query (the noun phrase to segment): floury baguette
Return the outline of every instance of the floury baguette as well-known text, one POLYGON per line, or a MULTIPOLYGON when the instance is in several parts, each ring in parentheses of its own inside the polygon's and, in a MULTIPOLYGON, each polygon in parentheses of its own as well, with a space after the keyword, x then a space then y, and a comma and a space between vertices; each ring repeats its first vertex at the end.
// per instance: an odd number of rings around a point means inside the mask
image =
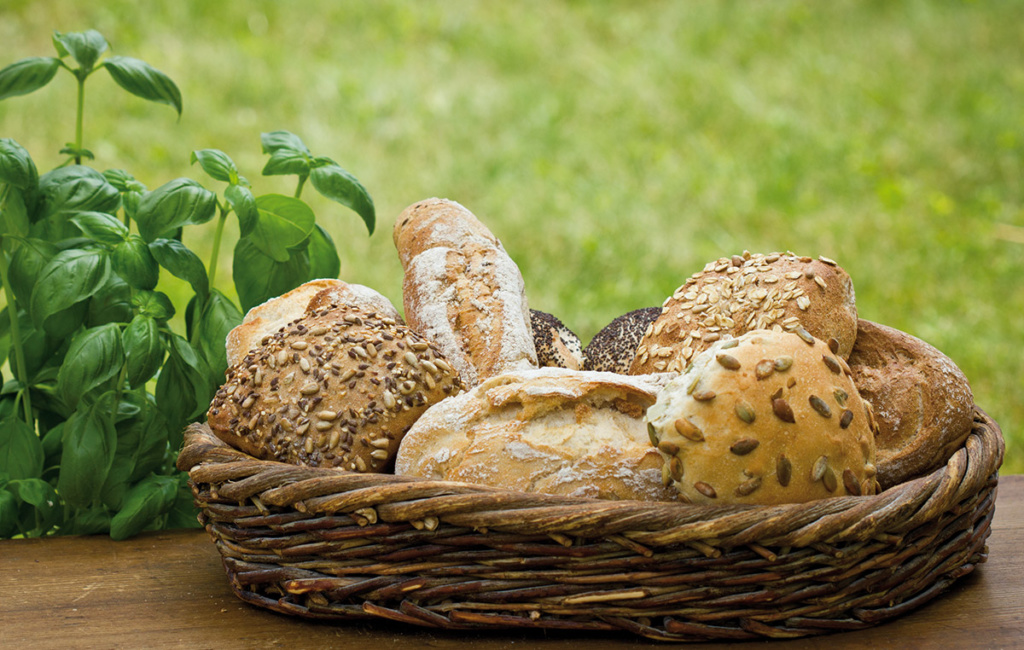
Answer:
POLYGON ((469 388, 499 374, 537 367, 538 363, 522 275, 498 239, 467 209, 455 202, 434 198, 418 202, 405 209, 396 222, 393 237, 404 270, 403 291, 404 310, 408 326, 436 344, 469 388))

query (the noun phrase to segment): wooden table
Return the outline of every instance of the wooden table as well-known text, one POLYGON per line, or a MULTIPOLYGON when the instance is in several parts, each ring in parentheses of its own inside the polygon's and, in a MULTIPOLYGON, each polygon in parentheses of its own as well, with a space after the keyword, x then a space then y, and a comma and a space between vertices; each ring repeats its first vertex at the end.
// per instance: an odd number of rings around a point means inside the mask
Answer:
MULTIPOLYGON (((540 646, 553 648, 658 646, 626 635, 618 637, 547 634, 497 634, 445 633, 373 623, 325 624, 288 617, 246 605, 231 593, 217 552, 204 530, 181 530, 147 534, 119 543, 102 536, 0 541, 0 648, 166 648, 338 647, 350 644, 359 648, 522 648, 540 646)), ((1024 647, 1024 476, 1003 476, 1000 480, 988 562, 934 601, 896 621, 867 630, 799 640, 714 644, 713 648, 753 648, 766 644, 776 648, 1003 648, 1024 647)))

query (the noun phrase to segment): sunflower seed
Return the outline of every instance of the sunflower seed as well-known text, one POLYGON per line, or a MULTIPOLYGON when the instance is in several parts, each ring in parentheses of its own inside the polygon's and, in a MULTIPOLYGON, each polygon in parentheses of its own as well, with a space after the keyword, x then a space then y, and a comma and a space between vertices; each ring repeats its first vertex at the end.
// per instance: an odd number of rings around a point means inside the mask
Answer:
POLYGON ((714 499, 717 498, 717 493, 713 487, 709 484, 703 481, 699 481, 694 484, 694 488, 701 494, 708 498, 714 499))
POLYGON ((852 411, 848 409, 843 411, 840 420, 840 425, 841 429, 847 429, 852 422, 854 415, 852 411))
POLYGON ((379 449, 386 449, 390 445, 390 441, 386 438, 381 437, 370 441, 371 445, 379 449))
POLYGON ((669 456, 674 456, 678 454, 680 449, 678 445, 669 441, 661 441, 657 446, 659 450, 669 456))
POLYGON ((748 424, 754 423, 756 416, 752 406, 751 407, 746 401, 739 401, 736 405, 734 410, 737 416, 743 421, 748 424))
POLYGON ((812 467, 811 480, 815 482, 821 480, 828 468, 827 461, 827 456, 821 455, 812 467))
POLYGON ((674 422, 674 427, 679 434, 688 439, 695 442, 699 442, 704 440, 704 436, 701 430, 688 419, 684 417, 680 417, 674 422))
POLYGON ((762 481, 761 477, 755 476, 740 484, 736 487, 735 492, 738 496, 748 496, 758 489, 761 485, 762 481))
POLYGON ((755 450, 759 445, 759 441, 752 438, 744 438, 733 443, 730 447, 730 452, 737 455, 745 455, 755 450))
POLYGON ((792 466, 791 462, 784 454, 780 454, 776 463, 776 476, 781 486, 786 487, 790 483, 792 472, 792 466))
POLYGON ((673 456, 668 464, 670 476, 676 481, 681 481, 684 469, 682 461, 679 456, 673 456))
POLYGON ((837 360, 833 357, 829 355, 823 355, 822 358, 825 364, 831 372, 837 375, 842 374, 842 368, 837 360))
POLYGON ((758 362, 755 368, 755 374, 758 380, 764 379, 770 376, 775 370, 775 362, 769 358, 758 362))
POLYGON ((720 353, 716 355, 716 361, 723 367, 730 370, 738 370, 741 366, 739 360, 732 356, 724 353, 720 353))
POLYGON ((384 449, 375 449, 369 453, 371 458, 379 460, 387 460, 389 456, 388 450, 384 449))
POLYGON ((304 350, 308 348, 308 343, 304 341, 298 340, 300 341, 292 341, 290 344, 290 348, 294 350, 300 350, 298 351, 304 350))
POLYGON ((828 492, 833 492, 837 489, 838 485, 837 477, 831 467, 826 467, 822 477, 823 484, 828 492))
POLYGON ((846 490, 850 495, 859 496, 862 494, 861 486, 852 470, 848 468, 843 471, 843 482, 846 490))
POLYGON ((774 414, 782 421, 790 423, 795 423, 795 417, 791 407, 786 400, 780 397, 772 400, 772 406, 774 414))

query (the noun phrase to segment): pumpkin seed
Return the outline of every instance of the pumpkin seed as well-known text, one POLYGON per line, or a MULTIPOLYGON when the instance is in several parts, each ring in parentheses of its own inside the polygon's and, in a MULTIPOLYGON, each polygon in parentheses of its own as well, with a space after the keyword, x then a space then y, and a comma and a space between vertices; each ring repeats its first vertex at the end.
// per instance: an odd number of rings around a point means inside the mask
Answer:
MULTIPOLYGON (((658 447, 659 443, 659 439, 657 431, 652 423, 648 422, 647 425, 647 429, 652 446, 658 447)), ((384 395, 388 395, 391 393, 387 393, 384 395)), ((384 401, 387 401, 386 396, 384 401)))
POLYGON ((701 430, 688 419, 685 417, 680 417, 675 421, 674 426, 677 432, 685 438, 695 442, 700 442, 704 440, 704 436, 701 430))
POLYGON ((756 415, 751 405, 744 401, 740 401, 736 405, 734 410, 737 416, 743 421, 748 424, 752 424, 756 420, 756 415))
POLYGON ((706 497, 713 499, 717 498, 717 493, 713 487, 709 484, 703 481, 699 481, 694 484, 694 488, 700 493, 706 497))
POLYGON ((683 464, 681 458, 678 456, 673 456, 669 463, 669 472, 672 478, 676 481, 681 481, 683 474, 683 464))
POLYGON ((825 401, 814 395, 809 396, 809 402, 812 408, 822 416, 828 418, 830 418, 832 414, 831 409, 825 401))
POLYGON ((837 478, 834 472, 831 468, 826 466, 822 479, 824 486, 828 492, 834 492, 838 486, 837 478))
POLYGON ((705 389, 706 390, 697 391, 692 394, 693 399, 697 401, 704 402, 709 401, 715 398, 716 394, 714 391, 705 389))
POLYGON ((850 495, 859 496, 862 494, 861 486, 856 477, 851 469, 848 468, 843 471, 843 482, 846 490, 850 495))
POLYGON ((732 356, 724 353, 720 353, 716 355, 716 361, 723 367, 729 370, 738 370, 741 366, 739 360, 732 356))
POLYGON ((822 358, 825 364, 831 372, 837 375, 842 374, 842 368, 838 361, 833 357, 829 355, 823 355, 822 358))
POLYGON ((852 411, 848 409, 843 411, 840 420, 840 425, 841 429, 847 429, 852 422, 854 415, 852 411))
POLYGON ((815 482, 821 480, 828 468, 827 461, 827 456, 821 455, 816 461, 812 468, 811 476, 811 480, 815 482))
POLYGON ((791 407, 785 399, 781 398, 772 399, 772 405, 774 414, 782 421, 790 423, 795 423, 795 417, 791 407))
POLYGON ((775 371, 775 362, 769 358, 758 362, 755 368, 755 374, 758 380, 762 380, 770 376, 775 371))
POLYGON ((776 477, 780 484, 784 487, 788 486, 790 482, 792 474, 792 466, 791 462, 784 454, 780 454, 776 463, 776 477))
POLYGON ((759 441, 752 438, 744 438, 733 443, 730 447, 730 452, 737 455, 745 455, 755 450, 759 445, 759 441))
POLYGON ((774 360, 774 366, 776 371, 783 372, 791 368, 793 364, 794 360, 792 356, 787 355, 783 355, 778 357, 774 360))
POLYGON ((736 487, 735 492, 738 496, 748 496, 758 489, 761 485, 762 481, 761 477, 755 476, 740 484, 736 487))
POLYGON ((669 456, 674 456, 678 454, 680 450, 678 445, 670 441, 661 441, 657 446, 659 450, 669 456))

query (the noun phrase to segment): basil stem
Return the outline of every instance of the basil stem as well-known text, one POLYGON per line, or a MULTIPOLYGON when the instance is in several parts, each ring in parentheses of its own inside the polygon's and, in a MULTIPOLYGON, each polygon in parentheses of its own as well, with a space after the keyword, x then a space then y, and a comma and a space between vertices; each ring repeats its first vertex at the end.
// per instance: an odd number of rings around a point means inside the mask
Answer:
POLYGON ((6 254, 3 250, 3 236, 0 234, 0 278, 8 310, 8 315, 10 320, 11 346, 13 348, 17 365, 17 377, 23 388, 23 398, 22 402, 25 414, 25 421, 29 426, 34 427, 31 400, 24 351, 21 339, 17 305, 8 272, 9 261, 6 254))
POLYGON ((215 230, 210 261, 208 267, 208 283, 210 288, 214 287, 214 282, 216 277, 219 252, 224 228, 229 212, 222 204, 219 208, 220 212, 215 230))

